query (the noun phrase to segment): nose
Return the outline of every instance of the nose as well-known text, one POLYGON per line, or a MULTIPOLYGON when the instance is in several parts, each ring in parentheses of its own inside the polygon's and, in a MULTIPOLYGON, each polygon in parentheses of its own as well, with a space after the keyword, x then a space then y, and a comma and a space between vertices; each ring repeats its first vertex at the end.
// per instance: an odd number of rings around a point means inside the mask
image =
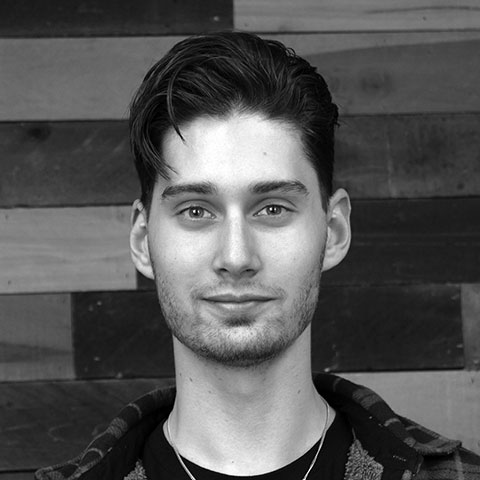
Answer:
POLYGON ((255 239, 251 228, 245 218, 240 215, 225 218, 218 234, 218 242, 213 262, 213 266, 216 273, 225 279, 251 278, 261 269, 261 263, 255 243, 255 239))

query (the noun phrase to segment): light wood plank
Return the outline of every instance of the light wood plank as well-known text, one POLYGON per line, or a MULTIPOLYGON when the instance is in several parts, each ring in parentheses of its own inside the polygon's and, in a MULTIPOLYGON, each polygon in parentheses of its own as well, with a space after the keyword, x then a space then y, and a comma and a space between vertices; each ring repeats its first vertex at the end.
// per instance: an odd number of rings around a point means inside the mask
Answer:
POLYGON ((367 31, 418 30, 462 30, 480 28, 480 9, 477 0, 470 0, 459 2, 444 0, 405 0, 401 2, 387 2, 380 0, 320 0, 298 0, 294 2, 290 0, 234 0, 234 16, 235 28, 257 32, 284 32, 307 31, 314 32, 367 31))
POLYGON ((374 373, 340 374, 353 382, 367 386, 375 391, 387 401, 394 411, 448 437, 461 440, 465 447, 480 454, 480 372, 468 371, 427 371, 419 372, 374 373))
POLYGON ((461 295, 464 345, 465 363, 467 368, 471 369, 480 370, 480 284, 462 284, 461 295))
POLYGON ((70 295, 65 294, 55 295, 0 295, 0 381, 55 379, 74 379, 70 295))
MULTIPOLYGON (((474 112, 480 110, 480 94, 477 87, 480 82, 480 65, 477 59, 480 41, 480 32, 405 33, 285 35, 267 36, 282 40, 308 58, 327 79, 343 114, 450 112, 474 112)), ((126 117, 130 99, 149 67, 182 37, 160 37, 156 38, 28 39, 0 39, 0 60, 2 67, 0 74, 0 121, 41 120, 122 119, 126 117)))
POLYGON ((134 270, 130 257, 128 245, 130 207, 87 207, 81 208, 46 209, 22 209, 0 210, 0 293, 31 292, 62 292, 67 291, 133 289, 136 285, 134 270))

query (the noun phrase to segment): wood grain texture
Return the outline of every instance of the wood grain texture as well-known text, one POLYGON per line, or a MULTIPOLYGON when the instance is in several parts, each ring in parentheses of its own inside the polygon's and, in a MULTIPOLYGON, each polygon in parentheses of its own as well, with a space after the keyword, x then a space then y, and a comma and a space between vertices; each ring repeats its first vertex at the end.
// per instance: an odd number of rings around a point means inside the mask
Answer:
MULTIPOLYGON (((285 42, 311 61, 327 79, 343 114, 381 114, 439 112, 478 112, 480 108, 480 94, 477 87, 480 77, 480 65, 476 62, 480 41, 480 31, 465 32, 314 34, 292 35, 267 35, 285 42)), ((0 57, 3 65, 0 74, 0 121, 45 120, 79 120, 122 119, 126 117, 129 101, 149 67, 181 38, 167 36, 154 38, 0 39, 0 57)))
POLYGON ((480 454, 480 386, 480 372, 454 371, 424 372, 373 373, 341 374, 352 381, 369 387, 385 399, 396 413, 407 417, 450 438, 461 440, 464 447, 480 454))
POLYGON ((480 284, 464 284, 461 289, 462 309, 464 345, 465 360, 466 368, 473 370, 480 370, 480 284))
POLYGON ((474 219, 478 218, 480 210, 480 197, 464 199, 398 200, 373 201, 360 199, 352 204, 352 243, 350 251, 340 265, 323 275, 324 284, 374 284, 437 283, 478 283, 480 278, 480 224, 474 219))
POLYGON ((414 30, 458 30, 480 28, 480 8, 475 0, 459 3, 454 1, 432 0, 424 1, 410 0, 399 3, 386 3, 379 0, 357 0, 353 2, 346 0, 302 0, 294 2, 286 0, 234 0, 235 18, 235 28, 257 32, 294 32, 303 31, 307 32, 370 31, 414 30))
MULTIPOLYGON (((0 457, 0 471, 25 470, 56 463, 78 454, 95 435, 102 431, 124 404, 156 387, 171 383, 171 380, 131 380, 61 382, 39 383, 33 382, 0 384, 0 417, 3 427, 0 431, 0 443, 4 448, 0 457)), ((480 410, 480 406, 477 400, 480 394, 480 372, 450 371, 414 372, 341 374, 346 378, 372 388, 390 403, 394 410, 452 438, 460 438, 466 447, 480 453, 480 410)))
POLYGON ((117 292, 73 294, 73 303, 75 367, 77 378, 93 378, 155 376, 163 376, 174 375, 171 333, 166 326, 154 290, 143 292, 117 292))
POLYGON ((3 173, 0 179, 0 206, 7 207, 23 206, 27 207, 130 204, 139 196, 140 189, 130 151, 128 128, 126 122, 36 122, 31 123, 0 123, 0 155, 3 173))
MULTIPOLYGON (((400 115, 344 117, 337 132, 336 161, 336 184, 347 188, 352 198, 360 198, 480 196, 480 114, 450 114, 446 115, 400 115)), ((0 123, 0 157, 2 161, 2 174, 0 178, 0 207, 27 207, 81 205, 130 204, 139 194, 139 186, 129 148, 127 124, 121 121, 53 122, 0 123)))
POLYGON ((94 437, 103 431, 111 420, 127 403, 159 386, 171 384, 170 380, 155 379, 137 380, 133 381, 63 382, 21 382, 0 384, 0 443, 2 450, 0 457, 0 471, 31 470, 61 462, 78 455, 94 437))
MULTIPOLYGON (((462 324, 460 310, 460 290, 458 286, 424 285, 391 287, 324 287, 313 323, 313 364, 316 371, 346 371, 459 368, 463 366, 462 324)), ((74 340, 76 375, 80 378, 128 377, 173 375, 171 336, 166 326, 154 291, 116 292, 74 294, 73 298, 74 340)))
POLYGON ((70 379, 74 377, 70 302, 70 295, 0 295, 0 381, 55 379, 70 379))
POLYGON ((44 5, 32 0, 5 0, 0 3, 0 37, 58 37, 154 35, 197 33, 207 31, 232 28, 233 22, 233 4, 227 0, 206 0, 199 2, 192 0, 138 0, 134 3, 126 1, 110 0, 85 0, 81 2, 67 3, 61 0, 51 0, 44 5))
POLYGON ((318 307, 312 325, 312 356, 314 371, 361 371, 438 369, 459 368, 464 366, 463 351, 462 324, 459 287, 439 285, 395 286, 367 287, 325 287, 321 290, 318 307))
POLYGON ((111 289, 126 289, 135 287, 135 276, 130 257, 128 243, 130 207, 87 207, 83 208, 25 209, 0 210, 0 293, 56 292, 111 289))

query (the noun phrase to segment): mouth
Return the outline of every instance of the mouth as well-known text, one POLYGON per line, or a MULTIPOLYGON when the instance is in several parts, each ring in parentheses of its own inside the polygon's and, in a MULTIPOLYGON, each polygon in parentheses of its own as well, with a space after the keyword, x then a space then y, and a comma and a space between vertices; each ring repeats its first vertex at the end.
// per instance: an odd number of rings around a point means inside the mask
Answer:
POLYGON ((244 294, 240 295, 230 294, 221 294, 205 297, 203 300, 210 306, 219 311, 227 313, 240 313, 244 314, 249 313, 253 313, 271 302, 275 300, 275 298, 256 294, 244 294))

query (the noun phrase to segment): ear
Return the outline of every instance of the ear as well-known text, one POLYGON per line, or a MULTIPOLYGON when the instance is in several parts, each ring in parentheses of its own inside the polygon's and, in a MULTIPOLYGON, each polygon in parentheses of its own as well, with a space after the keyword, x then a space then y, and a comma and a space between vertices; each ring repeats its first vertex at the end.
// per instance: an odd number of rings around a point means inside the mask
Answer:
POLYGON ((323 265, 323 271, 326 271, 338 265, 344 258, 349 250, 351 239, 350 214, 351 210, 350 200, 347 192, 343 189, 338 189, 330 199, 327 214, 327 241, 323 265))
POLYGON ((137 270, 147 278, 154 279, 152 264, 149 252, 148 239, 147 218, 145 209, 140 200, 136 200, 132 206, 131 221, 130 244, 130 249, 133 262, 137 270))

